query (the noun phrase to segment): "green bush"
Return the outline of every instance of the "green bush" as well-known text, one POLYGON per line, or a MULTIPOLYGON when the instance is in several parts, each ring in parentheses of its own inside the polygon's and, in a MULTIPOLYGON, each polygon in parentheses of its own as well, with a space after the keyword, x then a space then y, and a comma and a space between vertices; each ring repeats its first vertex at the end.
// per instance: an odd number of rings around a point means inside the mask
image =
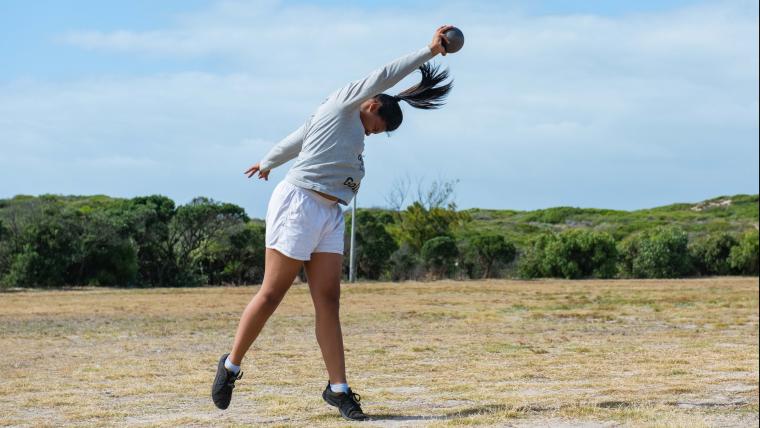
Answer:
POLYGON ((410 246, 406 244, 402 244, 397 250, 392 253, 389 259, 389 269, 385 275, 384 278, 394 281, 410 280, 419 278, 420 272, 420 266, 421 262, 418 256, 410 246))
POLYGON ((229 227, 222 232, 218 239, 212 241, 207 245, 199 259, 202 271, 208 279, 207 283, 212 285, 225 284, 231 284, 238 285, 260 283, 263 279, 265 259, 265 229, 263 224, 251 222, 229 227))
POLYGON ((441 278, 446 276, 452 272, 454 264, 459 254, 458 248, 454 239, 448 236, 439 236, 426 241, 422 247, 421 255, 426 264, 433 274, 434 277, 441 278))
POLYGON ((632 236, 623 241, 619 246, 620 258, 620 271, 623 276, 639 278, 675 278, 688 275, 691 271, 691 267, 688 246, 688 236, 682 229, 671 227, 658 227, 632 236))
MULTIPOLYGON (((387 226, 393 223, 393 216, 388 212, 373 210, 357 209, 356 228, 356 270, 357 277, 375 280, 386 274, 390 268, 390 256, 397 250, 398 246, 391 235, 387 230, 387 226)), ((346 240, 350 243, 350 227, 346 227, 346 240)), ((344 265, 348 266, 350 257, 344 257, 344 265)), ((346 220, 346 224, 350 226, 350 213, 346 220)), ((351 248, 347 244, 346 251, 351 248)))
MULTIPOLYGON (((516 252, 515 245, 506 240, 505 236, 494 234, 479 234, 469 239, 469 251, 477 262, 477 270, 482 278, 488 278, 492 276, 494 266, 500 265, 507 265, 515 260, 516 252)), ((471 278, 475 272, 471 272, 470 274, 471 278)))
POLYGON ((733 247, 737 244, 737 240, 731 235, 724 232, 719 234, 712 234, 694 241, 689 245, 689 249, 695 273, 702 275, 727 275, 731 273, 731 267, 729 263, 729 256, 733 247))
POLYGON ((175 202, 164 196, 158 195, 144 196, 130 199, 131 209, 138 218, 132 237, 137 247, 139 267, 137 282, 139 286, 167 286, 177 283, 176 279, 179 273, 175 260, 173 243, 177 241, 177 234, 170 235, 169 225, 175 213, 176 209, 175 202))
POLYGON ((568 223, 573 221, 596 216, 614 215, 622 213, 619 211, 600 209, 595 209, 571 207, 554 207, 530 212, 524 217, 524 221, 553 224, 568 223))
POLYGON ((250 221, 242 208, 234 204, 218 202, 204 197, 197 197, 187 204, 177 208, 168 225, 169 238, 171 247, 171 259, 177 275, 173 278, 166 278, 169 286, 197 286, 208 282, 210 272, 203 271, 201 262, 209 250, 210 246, 219 241, 229 228, 233 228, 250 221))
POLYGON ((526 216, 525 221, 554 224, 564 223, 568 218, 574 215, 582 214, 584 210, 573 207, 553 207, 532 212, 526 216))
POLYGON ((397 221, 387 227, 397 243, 409 245, 415 252, 420 252, 423 244, 429 240, 439 236, 449 235, 466 223, 470 221, 469 213, 456 211, 455 206, 427 208, 419 202, 415 202, 399 213, 397 221))
POLYGON ((159 285, 168 286, 201 284, 213 273, 201 266, 204 256, 224 235, 225 231, 249 221, 241 207, 196 197, 190 204, 176 208, 170 199, 160 196, 141 197, 130 200, 109 198, 104 196, 74 197, 44 195, 39 197, 20 197, 4 202, 5 206, 0 213, 4 225, 10 218, 14 227, 10 229, 4 226, 0 243, 0 281, 4 286, 47 287, 90 285, 107 286, 159 285))
POLYGON ((4 283, 3 279, 7 274, 10 267, 10 262, 13 251, 11 243, 10 242, 9 235, 4 226, 3 221, 0 217, 0 288, 8 286, 4 283))
POLYGON ((554 234, 548 233, 543 233, 533 238, 525 251, 519 256, 517 265, 518 271, 518 275, 523 278, 530 279, 537 278, 548 277, 547 270, 544 265, 545 254, 546 248, 551 240, 556 239, 554 234))
POLYGON ((758 260, 760 248, 760 241, 758 231, 754 230, 746 233, 740 239, 738 244, 732 248, 729 257, 729 264, 735 273, 746 275, 759 275, 759 264, 758 260))
POLYGON ((570 279, 575 279, 592 277, 599 278, 610 278, 616 274, 617 250, 614 238, 607 233, 581 229, 570 229, 559 233, 545 234, 538 237, 520 262, 519 269, 520 275, 527 278, 550 277, 558 277, 570 279))
MULTIPOLYGON (((357 269, 360 277, 398 280, 422 278, 428 266, 437 277, 461 272, 472 278, 495 276, 515 267, 525 277, 607 277, 612 275, 610 237, 618 239, 620 274, 632 277, 676 277, 697 273, 707 275, 733 273, 758 276, 758 195, 723 196, 697 204, 679 204, 631 212, 563 207, 534 211, 480 210, 457 211, 450 199, 453 186, 444 184, 419 193, 419 199, 402 211, 360 210, 357 234, 357 269), (421 259, 422 245, 440 235, 455 238, 460 254, 454 259, 455 248, 448 243, 451 254, 440 257, 430 255, 445 248, 428 248, 427 266, 421 259), (568 226, 590 228, 596 231, 551 232, 568 226), (515 254, 510 242, 523 249, 516 264, 508 264, 515 254), (688 242, 685 235, 706 237, 688 242)), ((0 200, 0 286, 53 287, 85 285, 144 286, 177 286, 230 283, 257 283, 263 275, 263 228, 261 222, 249 220, 241 208, 200 197, 181 207, 168 198, 158 195, 124 199, 102 196, 21 195, 0 200)))
POLYGON ((70 283, 70 275, 77 260, 81 258, 80 248, 78 244, 79 238, 82 234, 82 228, 72 215, 63 215, 58 208, 49 207, 44 214, 40 215, 35 222, 24 225, 16 244, 16 251, 11 255, 7 272, 1 281, 7 286, 20 287, 55 287, 70 283))

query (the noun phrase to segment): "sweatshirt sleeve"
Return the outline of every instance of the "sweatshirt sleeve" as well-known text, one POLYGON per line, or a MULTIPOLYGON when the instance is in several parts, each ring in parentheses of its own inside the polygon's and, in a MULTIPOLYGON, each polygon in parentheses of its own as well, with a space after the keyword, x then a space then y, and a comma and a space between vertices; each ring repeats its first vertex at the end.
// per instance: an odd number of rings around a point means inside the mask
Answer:
POLYGON ((420 66, 431 59, 435 56, 427 46, 412 53, 408 54, 393 61, 374 71, 364 78, 359 80, 354 81, 337 91, 336 95, 337 101, 345 107, 353 107, 368 99, 382 93, 393 86, 420 66))
POLYGON ((264 171, 273 169, 298 156, 301 150, 306 129, 306 123, 280 141, 273 147, 259 163, 260 170, 264 171))

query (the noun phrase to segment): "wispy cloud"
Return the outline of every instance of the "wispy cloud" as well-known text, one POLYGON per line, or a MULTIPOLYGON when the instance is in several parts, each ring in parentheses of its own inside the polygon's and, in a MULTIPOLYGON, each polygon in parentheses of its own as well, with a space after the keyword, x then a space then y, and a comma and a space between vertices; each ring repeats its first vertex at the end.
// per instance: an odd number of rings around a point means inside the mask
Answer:
MULTIPOLYGON (((459 206, 527 208, 563 204, 631 208, 734 192, 757 191, 758 85, 757 8, 750 2, 710 2, 670 11, 609 17, 585 14, 531 16, 512 9, 443 2, 438 10, 425 15, 394 8, 372 9, 294 6, 275 2, 219 2, 209 9, 176 17, 174 26, 147 31, 83 29, 60 35, 59 41, 94 52, 161 58, 200 59, 225 65, 224 72, 192 71, 129 77, 104 77, 61 82, 17 81, 0 89, 0 194, 52 192, 130 194, 161 192, 184 201, 199 193, 242 204, 253 216, 262 216, 271 187, 245 182, 241 171, 261 157, 275 141, 303 121, 329 92, 390 59, 427 44, 434 28, 454 17, 468 39, 463 52, 436 60, 449 65, 456 84, 448 105, 439 111, 421 112, 405 107, 405 122, 392 138, 372 137, 366 141, 367 174, 360 197, 362 205, 382 205, 394 178, 408 173, 430 177, 443 173, 459 180, 459 206), (88 159, 147 159, 152 163, 110 161, 120 178, 92 180, 94 171, 80 162, 88 159), (55 180, 46 168, 53 164, 66 181, 55 180), (43 179, 26 180, 31 173, 43 179)), ((398 91, 414 83, 414 75, 399 84, 398 91)), ((285 174, 285 168, 273 173, 273 181, 285 174)))

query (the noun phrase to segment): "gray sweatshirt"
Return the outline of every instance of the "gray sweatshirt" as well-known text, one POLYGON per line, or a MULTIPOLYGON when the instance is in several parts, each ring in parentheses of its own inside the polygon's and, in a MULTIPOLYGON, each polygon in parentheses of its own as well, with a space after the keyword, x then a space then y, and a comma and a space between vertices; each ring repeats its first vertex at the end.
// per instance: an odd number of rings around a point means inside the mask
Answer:
POLYGON ((424 48, 397 59, 376 70, 363 79, 352 82, 329 96, 303 125, 275 145, 260 162, 259 166, 262 171, 270 170, 296 157, 296 161, 284 179, 295 186, 318 191, 338 198, 340 203, 348 205, 358 190, 364 174, 364 164, 362 156, 364 148, 364 128, 359 115, 359 108, 361 103, 387 90, 434 56, 429 47, 424 48))

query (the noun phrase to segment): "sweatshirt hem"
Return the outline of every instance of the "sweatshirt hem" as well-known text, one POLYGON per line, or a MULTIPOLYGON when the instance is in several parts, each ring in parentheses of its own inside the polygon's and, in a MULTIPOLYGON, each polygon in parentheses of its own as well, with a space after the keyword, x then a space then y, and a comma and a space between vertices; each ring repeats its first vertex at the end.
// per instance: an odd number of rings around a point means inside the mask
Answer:
POLYGON ((329 195, 337 198, 337 202, 343 205, 348 205, 348 203, 338 196, 333 194, 325 187, 315 183, 304 182, 290 176, 286 176, 284 180, 293 185, 309 190, 315 190, 329 195))

